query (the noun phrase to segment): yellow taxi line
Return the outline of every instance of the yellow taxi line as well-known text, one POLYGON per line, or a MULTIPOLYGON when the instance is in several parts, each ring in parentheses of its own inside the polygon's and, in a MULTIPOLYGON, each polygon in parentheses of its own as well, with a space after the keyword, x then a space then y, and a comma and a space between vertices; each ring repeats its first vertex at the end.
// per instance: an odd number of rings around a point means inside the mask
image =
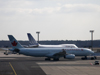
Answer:
POLYGON ((9 63, 15 75, 17 75, 13 67, 9 61, 9 63))

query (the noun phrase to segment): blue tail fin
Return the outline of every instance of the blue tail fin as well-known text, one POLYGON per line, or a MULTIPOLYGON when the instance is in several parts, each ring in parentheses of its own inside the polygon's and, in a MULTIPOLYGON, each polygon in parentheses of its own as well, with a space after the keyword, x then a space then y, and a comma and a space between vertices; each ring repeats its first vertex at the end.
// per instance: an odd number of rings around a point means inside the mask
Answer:
POLYGON ((18 48, 23 48, 19 42, 11 35, 8 35, 8 37, 11 43, 12 48, 15 48, 13 49, 18 48))
POLYGON ((33 45, 38 45, 38 44, 35 39, 34 39, 30 33, 27 33, 29 40, 30 44, 33 45))

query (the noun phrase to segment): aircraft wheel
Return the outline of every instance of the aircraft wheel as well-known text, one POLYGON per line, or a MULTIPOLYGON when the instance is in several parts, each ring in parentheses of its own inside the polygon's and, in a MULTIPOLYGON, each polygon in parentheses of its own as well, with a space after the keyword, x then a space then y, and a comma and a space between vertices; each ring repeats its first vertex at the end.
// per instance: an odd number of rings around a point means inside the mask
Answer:
POLYGON ((6 55, 8 55, 7 52, 6 55))
POLYGON ((85 58, 80 58, 83 60, 87 60, 87 56, 83 57, 85 58))
POLYGON ((5 55, 8 55, 8 53, 4 52, 5 55))
POLYGON ((90 60, 94 60, 98 58, 95 56, 90 58, 92 59, 90 60))
POLYGON ((6 52, 3 53, 6 54, 6 52))
POLYGON ((50 60, 50 58, 45 58, 45 60, 50 60))
POLYGON ((91 60, 94 60, 96 58, 92 57, 91 56, 91 60))
POLYGON ((98 59, 96 58, 98 57, 94 56, 95 59, 98 59))
POLYGON ((80 58, 83 60, 85 60, 85 58, 80 58))
POLYGON ((59 58, 53 58, 54 61, 59 61, 59 58))

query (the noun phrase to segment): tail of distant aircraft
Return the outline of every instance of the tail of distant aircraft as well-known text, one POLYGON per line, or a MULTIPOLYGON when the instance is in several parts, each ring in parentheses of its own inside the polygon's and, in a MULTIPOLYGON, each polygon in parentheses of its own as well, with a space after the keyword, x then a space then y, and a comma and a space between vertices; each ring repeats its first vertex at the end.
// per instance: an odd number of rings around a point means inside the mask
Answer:
POLYGON ((37 45, 38 46, 39 45, 36 41, 32 36, 30 33, 27 33, 29 39, 30 45, 37 45))
POLYGON ((19 48, 23 48, 21 45, 12 35, 8 35, 8 37, 11 43, 12 48, 15 49, 19 48))

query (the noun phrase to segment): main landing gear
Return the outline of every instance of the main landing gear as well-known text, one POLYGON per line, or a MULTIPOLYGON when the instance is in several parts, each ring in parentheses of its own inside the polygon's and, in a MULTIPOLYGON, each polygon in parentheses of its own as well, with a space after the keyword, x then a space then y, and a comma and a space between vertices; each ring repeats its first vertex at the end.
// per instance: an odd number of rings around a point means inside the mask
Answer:
POLYGON ((7 51, 3 53, 6 55, 8 55, 8 51, 7 51))
POLYGON ((82 60, 86 60, 87 58, 87 56, 81 58, 82 60))
POLYGON ((45 60, 51 60, 51 58, 45 58, 45 60))
MULTIPOLYGON (((59 58, 53 58, 53 61, 59 61, 59 58)), ((52 59, 50 58, 46 58, 44 59, 50 61, 52 59)))
POLYGON ((54 61, 59 61, 59 58, 53 58, 54 61))
POLYGON ((92 59, 91 60, 97 59, 97 57, 95 56, 90 58, 92 59))
POLYGON ((98 58, 95 56, 90 58, 86 58, 88 57, 86 56, 80 59, 85 60, 89 59, 94 60, 98 58))

